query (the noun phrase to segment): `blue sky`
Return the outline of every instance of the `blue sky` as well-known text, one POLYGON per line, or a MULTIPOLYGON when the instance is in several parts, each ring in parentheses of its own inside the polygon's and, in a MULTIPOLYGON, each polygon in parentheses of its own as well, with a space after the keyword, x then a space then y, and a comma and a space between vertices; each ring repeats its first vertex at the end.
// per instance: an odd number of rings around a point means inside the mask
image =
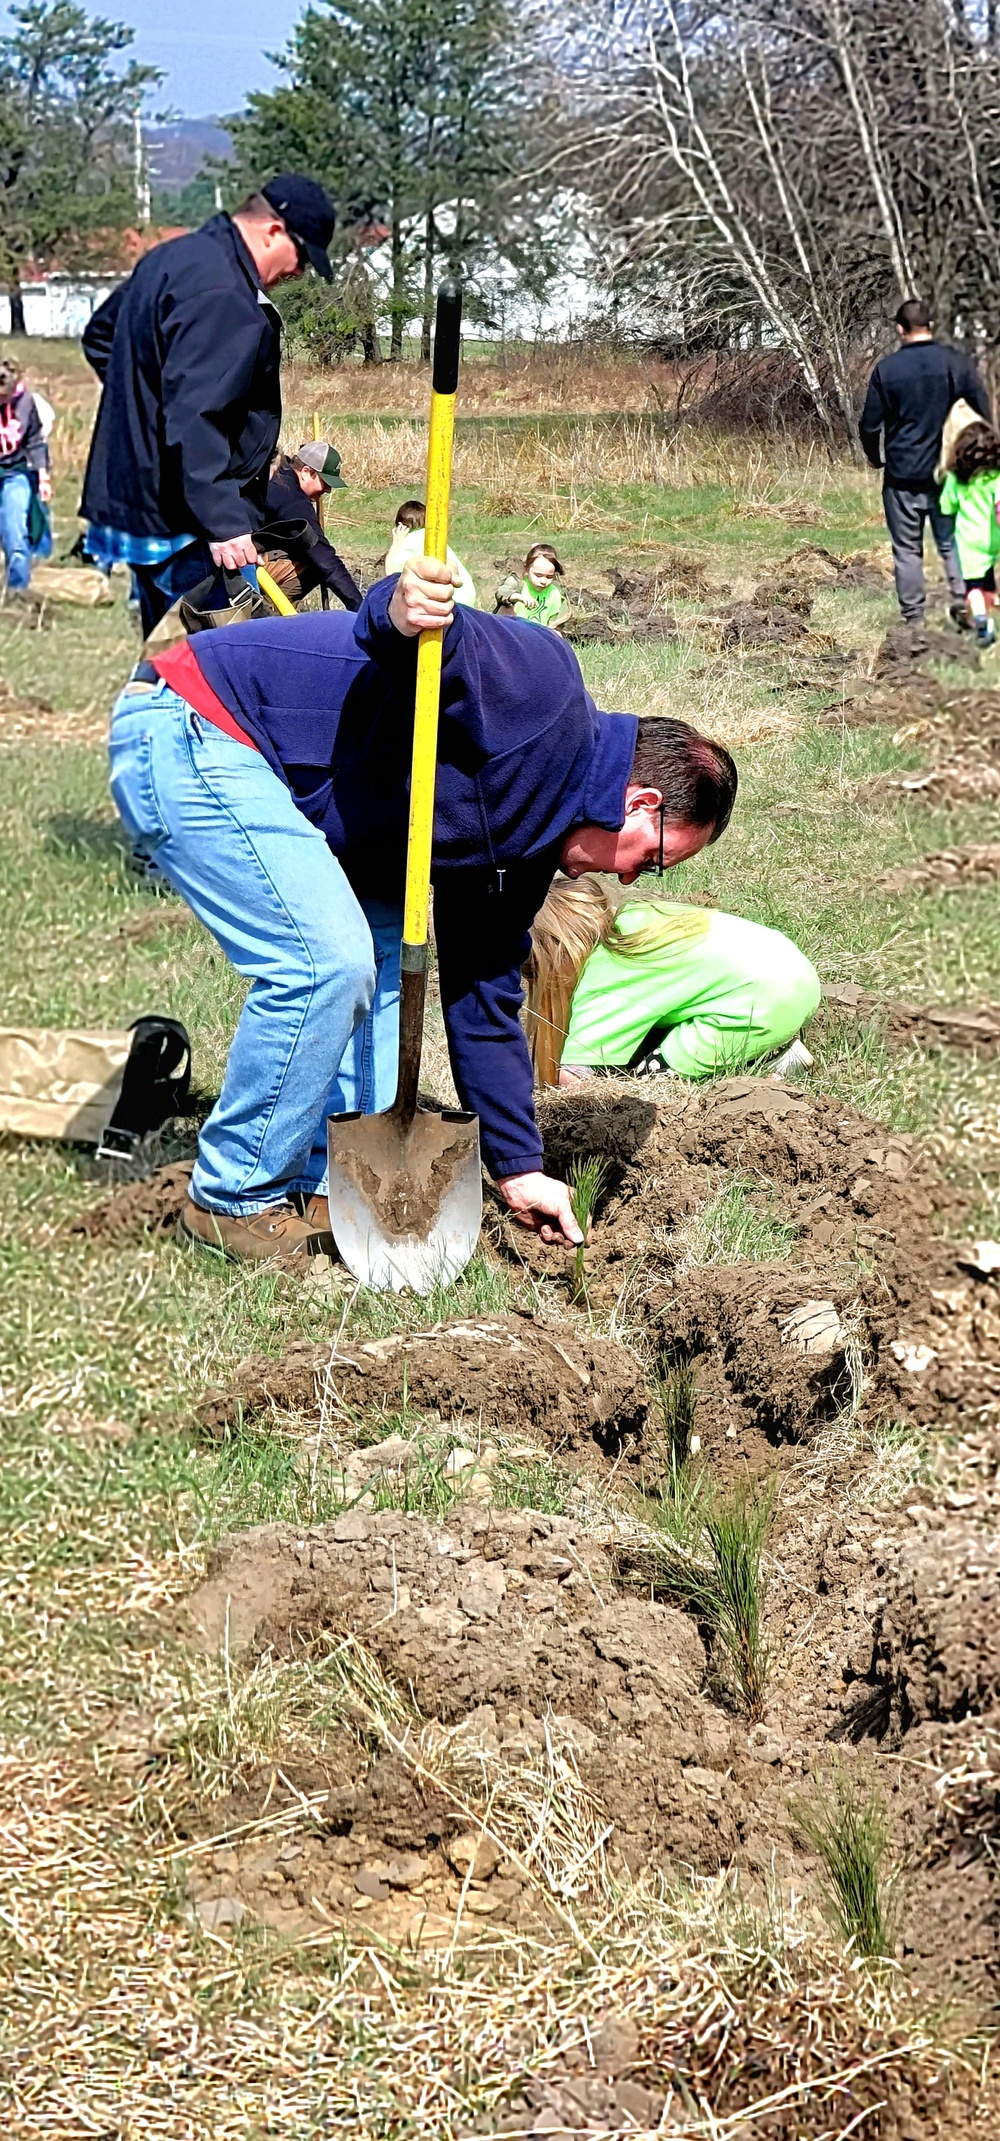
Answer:
MULTIPOLYGON (((239 109, 248 90, 273 86, 277 76, 264 57, 266 51, 281 51, 303 6, 303 0, 238 0, 238 6, 221 0, 83 0, 89 11, 128 23, 135 31, 134 56, 162 68, 165 79, 153 102, 159 110, 168 106, 186 117, 221 116, 239 109)), ((0 23, 7 11, 0 0, 0 23)))

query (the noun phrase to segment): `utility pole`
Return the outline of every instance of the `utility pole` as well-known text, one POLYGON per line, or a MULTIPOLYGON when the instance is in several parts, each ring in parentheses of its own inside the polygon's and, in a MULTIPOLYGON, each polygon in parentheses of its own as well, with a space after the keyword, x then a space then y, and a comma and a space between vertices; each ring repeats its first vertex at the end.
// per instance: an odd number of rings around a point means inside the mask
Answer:
POLYGON ((149 226, 151 218, 151 194, 144 150, 141 111, 141 102, 137 100, 133 114, 134 166, 134 179, 137 222, 140 228, 149 226))

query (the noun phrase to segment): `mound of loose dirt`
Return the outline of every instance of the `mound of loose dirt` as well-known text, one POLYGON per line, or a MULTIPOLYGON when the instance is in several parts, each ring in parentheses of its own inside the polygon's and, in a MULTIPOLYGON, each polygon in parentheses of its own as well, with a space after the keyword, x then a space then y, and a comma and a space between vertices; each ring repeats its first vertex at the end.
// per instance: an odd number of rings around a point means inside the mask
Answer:
MULTIPOLYGON (((693 1618, 636 1591, 620 1591, 612 1558, 569 1519, 459 1508, 443 1525, 395 1512, 355 1512, 312 1530, 279 1525, 222 1540, 181 1618, 188 1640, 230 1657, 322 1658, 331 1692, 341 1684, 340 1721, 327 1732, 322 1762, 300 1772, 286 1751, 280 1791, 269 1763, 230 1800, 177 1816, 179 1835, 231 1834, 214 1856, 191 1854, 190 1902, 205 1926, 261 1920, 293 1935, 362 1912, 366 1929, 397 1942, 452 1938, 465 1882, 465 1922, 529 1923, 543 1911, 524 1863, 469 1817, 489 1797, 501 1832, 507 1809, 562 1790, 574 1795, 580 1850, 585 1820, 607 1835, 611 1866, 624 1874, 689 1867, 708 1875, 734 1862, 748 1881, 802 1884, 812 1862, 795 1815, 795 1799, 832 1760, 831 1735, 863 1793, 874 1775, 869 1716, 888 1703, 870 1660, 897 1654, 900 1642, 904 1567, 913 1536, 905 1519, 856 1510, 850 1518, 808 1501, 780 1516, 767 1623, 776 1648, 770 1714, 757 1727, 706 1694, 706 1648, 693 1618), (279 1824, 242 1834, 266 1802, 279 1824), (375 1728, 371 1700, 389 1729, 375 1728)), ((897 1832, 935 1871, 906 1903, 905 1938, 923 1980, 986 1992, 996 1963, 989 1867, 974 1884, 941 1843, 925 1734, 918 1766, 882 1772, 897 1832)), ((941 1575, 958 1568, 950 1534, 939 1533, 941 1575)), ((971 1583, 975 1567, 970 1544, 960 1565, 971 1583)), ((961 1667, 956 1648, 953 1691, 960 1700, 961 1667)), ((975 1683, 988 1695, 993 1665, 975 1683)))
POLYGON ((808 631, 808 604, 804 611, 798 604, 793 608, 776 603, 758 604, 756 598, 753 604, 733 604, 720 613, 720 644, 726 649, 767 647, 774 645, 786 645, 804 638, 808 631))
POLYGON ((802 544, 783 561, 775 574, 775 585, 812 591, 825 587, 883 592, 890 577, 869 552, 864 551, 838 556, 819 544, 802 544))
MULTIPOLYGON (((693 1621, 670 1607, 617 1594, 608 1557, 568 1520, 516 1512, 497 1517, 465 1507, 440 1526, 395 1512, 353 1514, 305 1532, 284 1525, 233 1536, 214 1550, 205 1582, 188 1601, 185 1621, 192 1638, 206 1648, 297 1655, 355 1637, 406 1702, 413 1723, 440 1746, 445 1735, 457 1735, 451 1769, 503 1765, 516 1774, 546 1760, 547 1735, 569 1751, 585 1794, 595 1796, 614 1822, 616 1861, 636 1868, 667 1851, 718 1868, 737 1839, 723 1796, 731 1726, 701 1692, 706 1656, 693 1621)), ((421 1891, 420 1909, 455 1909, 464 1870, 455 1843, 469 1828, 468 1809, 448 1791, 449 1775, 413 1742, 414 1761, 384 1747, 373 1759, 344 1736, 327 1766, 329 1795, 309 1869, 309 1890, 331 1911, 351 1910, 364 1895, 385 1908, 380 1923, 398 1938, 414 1918, 414 1887, 421 1891), (420 1867, 392 1871, 401 1854, 418 1854, 420 1867)), ((278 1851, 267 1837, 224 1868, 224 1890, 266 1918, 278 1851)), ((487 1913, 516 1918, 523 1912, 526 1881, 490 1846, 476 1875, 487 1913)), ((210 1899, 212 1878, 192 1884, 196 1902, 210 1899)))
POLYGON ((862 785, 858 794, 864 798, 892 796, 905 801, 928 802, 936 807, 948 803, 970 804, 1000 798, 1000 765, 956 761, 938 765, 923 773, 910 773, 898 776, 882 775, 862 785))
POLYGON ((960 889, 970 886, 994 883, 1000 875, 1000 843, 989 843, 935 851, 925 856, 918 865, 889 870, 875 881, 884 891, 895 894, 915 889, 943 890, 960 889))
MULTIPOLYGON (((659 1103, 633 1086, 601 1084, 581 1095, 554 1096, 540 1111, 549 1166, 561 1174, 575 1158, 600 1153, 611 1171, 587 1260, 591 1301, 606 1307, 618 1300, 664 1359, 694 1363, 702 1446, 720 1458, 762 1464, 773 1444, 808 1441, 849 1403, 871 1419, 951 1421, 977 1415, 1000 1400, 1000 1297, 994 1280, 970 1273, 940 1235, 961 1225, 967 1207, 916 1140, 880 1129, 843 1104, 763 1079, 725 1081, 703 1092, 675 1091, 659 1103), (726 1261, 726 1240, 704 1260, 697 1229, 732 1188, 762 1222, 782 1228, 789 1247, 772 1261, 726 1261)), ((507 1232, 508 1252, 541 1261, 542 1251, 515 1243, 507 1232)))
POLYGON ((730 2009, 689 2034, 678 2028, 616 2020, 590 2027, 578 2053, 520 2083, 513 2108, 467 2129, 468 2134, 518 2134, 530 2141, 570 2141, 578 2135, 622 2136, 694 2130, 687 2118, 692 2103, 710 2104, 713 2119, 745 2125, 764 2141, 831 2141, 855 2128, 871 2141, 957 2141, 993 2115, 970 2079, 948 2079, 927 2055, 904 2053, 899 2035, 878 2028, 848 2000, 777 1990, 759 1991, 749 2012, 730 2009))
POLYGON ((1000 1495, 995 1476, 996 1448, 989 1490, 955 1495, 952 1499, 974 1504, 975 1523, 945 1516, 943 1511, 926 1510, 916 1536, 905 1536, 888 1547, 882 1572, 887 1594, 875 1620, 871 1660, 854 1709, 869 1730, 901 1736, 920 1724, 958 1723, 994 1710, 1000 1696, 1000 1538, 997 1533, 1000 1495))
POLYGON ((173 1229, 187 1196, 193 1162, 187 1161, 163 1166, 147 1177, 123 1183, 73 1222, 72 1231, 96 1240, 117 1241, 134 1239, 146 1232, 167 1233, 173 1229))
POLYGON ((563 1176, 576 1158, 600 1154, 609 1169, 595 1246, 587 1255, 596 1271, 641 1257, 673 1267, 685 1246, 672 1239, 678 1226, 730 1180, 775 1193, 805 1258, 864 1245, 925 1229, 933 1216, 958 1215, 962 1206, 916 1138, 889 1133, 843 1103, 762 1077, 721 1080, 701 1089, 664 1083, 653 1100, 632 1081, 600 1081, 578 1093, 548 1096, 538 1108, 548 1165, 563 1176))
POLYGON ((892 999, 881 999, 853 984, 825 985, 820 1017, 824 1007, 842 1017, 858 1021, 878 1016, 884 1019, 889 1040, 897 1046, 916 1041, 926 1047, 940 1046, 962 1050, 974 1049, 985 1054, 995 1053, 1000 1044, 1000 1005, 985 1005, 972 1010, 966 1006, 919 1006, 892 999))
POLYGON ((471 1422, 487 1432, 529 1435, 554 1451, 586 1456, 599 1450, 614 1460, 644 1428, 649 1396, 636 1358, 613 1340, 550 1328, 528 1314, 452 1320, 426 1332, 395 1335, 363 1345, 297 1343, 278 1361, 261 1355, 242 1364, 224 1391, 210 1393, 199 1410, 200 1424, 214 1435, 271 1407, 314 1414, 321 1403, 351 1413, 384 1411, 405 1403, 450 1422, 471 1422))
POLYGON ((876 654, 873 673, 877 677, 894 677, 902 673, 909 673, 931 663, 958 663, 971 669, 979 669, 981 661, 980 651, 970 636, 931 628, 917 633, 909 626, 900 623, 889 628, 876 654))

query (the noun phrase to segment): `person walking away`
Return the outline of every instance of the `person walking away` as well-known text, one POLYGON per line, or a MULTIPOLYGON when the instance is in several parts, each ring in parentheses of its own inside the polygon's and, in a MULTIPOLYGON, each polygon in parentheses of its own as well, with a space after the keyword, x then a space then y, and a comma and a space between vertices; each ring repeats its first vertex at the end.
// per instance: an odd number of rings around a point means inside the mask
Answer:
MULTIPOLYGON (((422 501, 408 499, 398 508, 389 548, 384 559, 383 569, 386 576, 403 571, 403 567, 423 555, 425 530, 426 508, 422 501)), ((455 574, 455 599, 461 606, 478 607, 477 591, 471 576, 463 563, 449 545, 446 559, 455 574)))
POLYGON ((981 645, 992 645, 996 638, 994 615, 996 604, 995 564, 1000 552, 1000 437, 989 424, 978 422, 965 426, 952 449, 951 464, 945 476, 940 497, 941 511, 954 519, 956 548, 965 584, 966 608, 977 638, 981 645))
POLYGON ((814 967, 793 942, 781 933, 740 917, 680 904, 635 899, 618 906, 597 878, 556 878, 532 926, 530 955, 525 968, 528 1036, 538 1080, 541 1085, 569 1085, 603 1067, 623 1071, 668 1070, 693 1079, 738 1073, 746 1064, 787 1046, 818 1006, 822 989, 814 967))
POLYGON ((49 555, 52 542, 44 509, 51 497, 48 444, 45 417, 50 408, 25 385, 15 359, 0 355, 0 549, 4 557, 7 594, 22 597, 29 589, 34 555, 49 555))
POLYGON ((360 609, 363 598, 361 590, 326 535, 319 519, 316 501, 334 489, 347 487, 340 472, 341 457, 328 441, 304 442, 293 455, 280 454, 272 465, 266 497, 266 517, 269 535, 263 562, 291 601, 297 602, 318 586, 328 590, 352 613, 360 609), (291 530, 306 521, 306 538, 291 536, 280 552, 271 550, 269 542, 280 534, 282 522, 291 530))
POLYGON ((524 576, 520 592, 513 604, 513 615, 519 619, 560 632, 569 616, 570 605, 556 580, 562 578, 564 569, 554 548, 547 543, 539 542, 530 547, 524 562, 524 576))
POLYGON ((953 601, 963 603, 965 590, 955 546, 953 523, 943 511, 935 475, 945 421, 952 404, 963 397, 986 422, 991 415, 985 390, 972 361, 959 350, 939 344, 933 336, 930 311, 924 302, 913 297, 900 305, 896 318, 898 348, 874 366, 858 428, 863 449, 872 467, 884 469, 883 508, 892 543, 897 597, 904 622, 920 634, 924 623, 926 596, 923 563, 924 531, 929 521, 953 601))
POLYGON ((280 319, 268 296, 275 286, 313 268, 328 281, 333 279, 327 252, 336 221, 332 204, 318 183, 296 174, 282 174, 246 199, 232 214, 218 213, 198 230, 154 247, 90 319, 82 342, 103 389, 84 481, 81 515, 89 523, 84 548, 105 571, 120 560, 133 567, 145 637, 173 603, 221 567, 232 572, 257 562, 252 532, 263 521, 269 472, 280 432, 280 319))

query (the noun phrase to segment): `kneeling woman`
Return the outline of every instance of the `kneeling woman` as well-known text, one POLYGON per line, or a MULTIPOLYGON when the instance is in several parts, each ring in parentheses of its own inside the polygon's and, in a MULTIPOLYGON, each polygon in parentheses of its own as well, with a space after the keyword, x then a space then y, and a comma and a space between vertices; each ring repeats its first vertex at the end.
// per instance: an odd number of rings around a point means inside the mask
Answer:
POLYGON ((691 1078, 733 1073, 760 1056, 785 1046, 817 1008, 822 990, 815 969, 793 943, 779 931, 715 910, 634 900, 617 908, 600 881, 556 879, 532 927, 532 951, 526 969, 529 1040, 540 1085, 567 1084, 599 1067, 636 1069, 654 1054, 666 1068, 691 1078))

